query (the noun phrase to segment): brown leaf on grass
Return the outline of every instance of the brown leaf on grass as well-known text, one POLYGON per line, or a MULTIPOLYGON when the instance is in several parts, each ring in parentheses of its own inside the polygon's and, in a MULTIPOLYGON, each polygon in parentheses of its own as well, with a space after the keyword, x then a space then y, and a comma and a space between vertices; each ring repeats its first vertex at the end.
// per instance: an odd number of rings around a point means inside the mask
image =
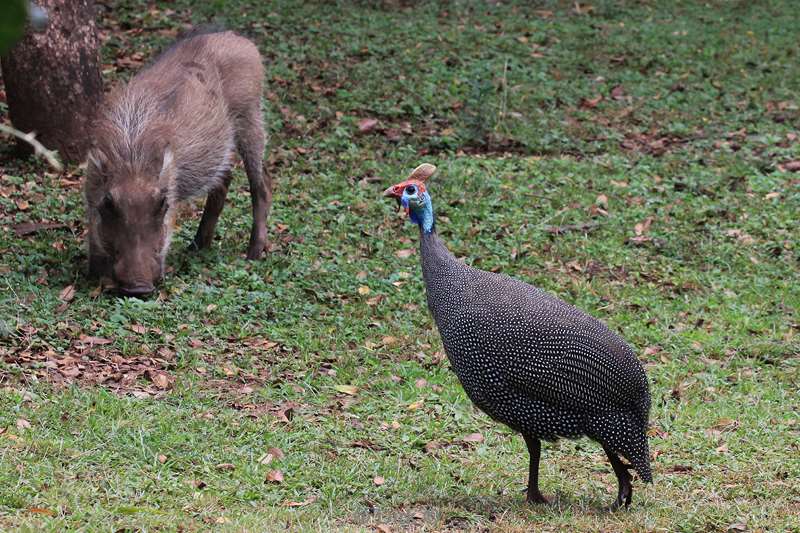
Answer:
POLYGON ((105 345, 110 344, 114 341, 101 337, 89 336, 81 334, 79 339, 83 344, 92 345, 105 345))
POLYGON ((270 464, 274 460, 279 460, 285 457, 285 456, 281 449, 274 447, 270 447, 267 451, 259 460, 259 464, 265 465, 270 464))
POLYGON ((31 428, 31 424, 28 420, 21 418, 16 420, 16 425, 18 429, 23 430, 31 428))
POLYGON ((603 95, 598 95, 593 98, 583 98, 580 104, 580 107, 586 109, 593 109, 597 107, 599 103, 603 100, 603 95))
POLYGON ((384 336, 381 340, 381 344, 385 346, 391 346, 396 344, 400 341, 395 337, 393 336, 384 336))
POLYGON ((232 463, 221 463, 216 465, 216 469, 222 471, 231 471, 235 470, 235 465, 232 463))
POLYGON ((299 407, 299 404, 292 402, 284 402, 280 404, 271 408, 270 407, 270 412, 278 419, 283 422, 290 422, 294 415, 295 409, 299 407))
POLYGON ((49 516, 54 516, 58 513, 49 509, 37 507, 31 507, 26 510, 31 513, 49 516))
POLYGON ((365 439, 360 440, 352 441, 351 446, 357 448, 368 449, 374 451, 380 451, 384 449, 383 447, 369 440, 365 439))
POLYGON ((272 470, 267 473, 266 477, 265 482, 274 483, 279 483, 283 482, 284 478, 283 473, 279 470, 272 470))
POLYGON ((24 211, 29 209, 30 205, 28 201, 24 199, 16 199, 15 203, 17 207, 20 211, 24 211))
POLYGON ((723 432, 724 431, 734 431, 740 426, 739 422, 733 419, 729 418, 721 418, 712 426, 712 430, 713 429, 723 432))
POLYGON ((59 299, 63 302, 67 303, 73 300, 75 296, 75 289, 74 285, 69 285, 62 290, 59 295, 59 299))
POLYGON ((748 246, 753 244, 757 241, 750 235, 743 231, 737 228, 733 228, 725 231, 726 236, 735 238, 743 244, 748 246))
POLYGON ((617 85, 612 88, 612 89, 610 93, 612 98, 616 100, 623 100, 625 97, 625 91, 622 85, 617 85))
POLYGON ((441 449, 444 445, 442 442, 434 440, 429 442, 425 444, 424 449, 426 453, 431 453, 437 449, 441 449))
POLYGON ((409 257, 415 253, 415 249, 401 249, 395 252, 395 256, 401 259, 404 259, 409 257))
POLYGON ((307 499, 301 502, 295 501, 287 501, 283 504, 287 507, 300 507, 308 505, 314 502, 317 498, 316 496, 312 496, 307 499))
POLYGON ((800 160, 793 160, 778 165, 778 167, 781 171, 796 172, 800 172, 800 160))
POLYGON ((463 441, 467 443, 480 443, 484 441, 484 436, 480 433, 474 433, 466 435, 462 439, 463 441))
POLYGON ((269 454, 273 455, 276 460, 279 460, 285 457, 285 455, 283 451, 279 448, 275 447, 270 447, 267 452, 269 454))
POLYGON ((147 370, 147 375, 157 388, 163 390, 170 388, 174 380, 174 378, 164 371, 154 370, 147 370))
POLYGON ((131 331, 138 334, 144 334, 147 332, 147 328, 144 326, 138 324, 134 324, 130 326, 131 331))
POLYGON ((158 462, 162 464, 166 463, 167 459, 167 456, 163 454, 159 454, 157 457, 158 462))
POLYGON ((654 355, 662 351, 662 348, 659 346, 649 346, 645 348, 644 353, 645 356, 649 356, 654 355))
POLYGON ((363 134, 371 132, 378 124, 378 120, 373 118, 363 118, 358 123, 358 128, 359 132, 363 134))
POLYGON ((335 385, 335 389, 339 392, 348 395, 352 396, 356 395, 359 389, 355 386, 349 385, 335 385))
POLYGON ((653 221, 653 217, 647 217, 644 221, 637 223, 634 227, 634 231, 636 236, 641 236, 648 232, 651 226, 653 221))
POLYGON ((68 225, 60 223, 41 223, 27 222, 12 226, 16 236, 20 237, 32 234, 42 230, 66 228, 68 225))
POLYGON ((384 484, 386 479, 381 476, 376 476, 373 478, 373 482, 376 486, 380 486, 384 484))
POLYGON ((599 227, 598 222, 583 222, 585 223, 574 224, 570 224, 559 226, 553 226, 549 225, 544 228, 549 233, 555 235, 560 235, 572 232, 577 232, 590 233, 599 227))
POLYGON ((406 410, 412 411, 420 409, 424 404, 424 400, 420 400, 413 402, 407 406, 406 410))
POLYGON ((376 531, 380 533, 392 533, 392 531, 389 525, 385 524, 379 524, 375 526, 374 526, 376 531))

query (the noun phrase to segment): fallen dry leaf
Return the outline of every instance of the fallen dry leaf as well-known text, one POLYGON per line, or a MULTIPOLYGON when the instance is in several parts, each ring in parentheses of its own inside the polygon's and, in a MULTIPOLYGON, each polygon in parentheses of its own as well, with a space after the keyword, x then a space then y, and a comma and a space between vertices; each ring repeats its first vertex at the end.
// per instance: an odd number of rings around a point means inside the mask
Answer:
POLYGON ((162 390, 168 389, 171 386, 173 379, 169 374, 163 371, 147 370, 147 375, 156 386, 158 388, 162 390))
POLYGON ((415 250, 413 249, 401 249, 395 252, 395 256, 401 259, 404 259, 409 257, 414 254, 415 250))
POLYGON ((789 161, 778 166, 784 171, 796 172, 800 171, 800 160, 792 160, 794 161, 789 161))
POLYGON ((464 436, 462 440, 465 442, 472 443, 480 443, 484 441, 484 438, 482 434, 478 433, 474 433, 464 436))
POLYGON ((216 465, 216 469, 222 471, 230 471, 235 470, 235 465, 231 463, 221 463, 216 465))
POLYGON ((596 108, 599 103, 603 100, 603 95, 598 95, 593 98, 584 98, 581 102, 580 107, 587 109, 591 109, 596 108))
POLYGON ((370 293, 370 289, 367 285, 363 285, 358 288, 358 294, 364 296, 369 294, 370 293))
POLYGON ((163 454, 159 454, 156 459, 160 462, 158 463, 164 464, 167 460, 167 456, 163 454))
POLYGON ((69 285, 62 290, 59 295, 59 300, 66 303, 72 301, 75 296, 75 289, 74 285, 69 285))
POLYGON ((16 420, 16 425, 18 429, 23 430, 31 428, 31 424, 28 420, 21 418, 16 420))
POLYGON ((279 470, 272 470, 267 473, 266 478, 266 482, 275 483, 281 483, 284 479, 283 473, 279 470))
POLYGON ((335 389, 339 392, 352 396, 356 395, 358 391, 358 387, 350 385, 335 385, 335 389))
POLYGON ((288 501, 283 504, 287 507, 300 507, 308 505, 312 503, 317 500, 316 496, 312 496, 307 499, 301 502, 293 501, 288 501))
POLYGON ((105 338, 92 336, 80 335, 79 339, 82 343, 92 345, 103 345, 110 344, 114 341, 105 338))
POLYGON ((384 484, 385 483, 385 479, 381 476, 376 476, 373 478, 373 482, 376 486, 380 486, 384 484))
POLYGON ((374 129, 378 124, 378 120, 373 118, 366 118, 358 121, 358 129, 360 133, 368 133, 374 129))
POLYGON ((272 447, 267 450, 267 452, 259 460, 259 464, 266 465, 270 463, 274 460, 280 460, 285 456, 281 449, 272 447))
POLYGON ((653 221, 653 217, 647 217, 643 222, 637 223, 634 227, 634 231, 636 236, 641 236, 649 230, 653 221))
POLYGON ((416 410, 420 408, 424 405, 424 400, 420 400, 412 403, 407 406, 407 410, 416 410))
POLYGON ((720 431, 733 431, 739 427, 739 422, 733 419, 729 418, 720 418, 711 428, 720 431))
POLYGON ((56 514, 57 513, 49 509, 36 507, 31 507, 27 509, 29 513, 40 514, 50 516, 55 516, 56 514))

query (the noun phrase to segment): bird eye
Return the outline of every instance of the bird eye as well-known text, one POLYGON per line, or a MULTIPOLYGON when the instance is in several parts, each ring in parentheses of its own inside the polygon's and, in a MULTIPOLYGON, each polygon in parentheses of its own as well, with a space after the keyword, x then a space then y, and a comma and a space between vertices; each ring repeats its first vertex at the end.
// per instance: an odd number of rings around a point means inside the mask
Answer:
POLYGON ((416 193, 416 187, 412 185, 410 185, 406 187, 405 192, 410 195, 412 195, 416 193))

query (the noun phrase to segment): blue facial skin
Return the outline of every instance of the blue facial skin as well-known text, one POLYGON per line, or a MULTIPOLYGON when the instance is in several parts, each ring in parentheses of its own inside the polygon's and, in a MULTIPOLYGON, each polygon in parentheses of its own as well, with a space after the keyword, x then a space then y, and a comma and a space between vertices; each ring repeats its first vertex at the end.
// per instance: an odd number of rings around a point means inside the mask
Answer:
POLYGON ((433 231, 434 225, 434 217, 431 199, 427 191, 420 193, 418 189, 415 185, 408 185, 404 190, 401 199, 401 205, 408 210, 411 221, 418 225, 426 233, 433 231))

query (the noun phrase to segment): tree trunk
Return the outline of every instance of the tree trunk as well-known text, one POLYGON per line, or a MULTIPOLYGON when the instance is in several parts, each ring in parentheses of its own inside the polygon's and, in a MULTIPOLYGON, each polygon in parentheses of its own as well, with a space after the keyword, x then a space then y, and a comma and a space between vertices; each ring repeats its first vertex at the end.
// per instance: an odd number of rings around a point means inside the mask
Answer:
MULTIPOLYGON (((81 162, 89 145, 89 126, 102 96, 102 86, 93 0, 38 0, 39 4, 48 11, 49 23, 44 32, 36 33, 30 32, 2 58, 2 69, 10 118, 16 128, 25 132, 35 132, 37 139, 48 148, 58 150, 63 160, 70 162, 81 162)), ((19 150, 24 153, 31 153, 27 143, 18 143, 19 150)))

